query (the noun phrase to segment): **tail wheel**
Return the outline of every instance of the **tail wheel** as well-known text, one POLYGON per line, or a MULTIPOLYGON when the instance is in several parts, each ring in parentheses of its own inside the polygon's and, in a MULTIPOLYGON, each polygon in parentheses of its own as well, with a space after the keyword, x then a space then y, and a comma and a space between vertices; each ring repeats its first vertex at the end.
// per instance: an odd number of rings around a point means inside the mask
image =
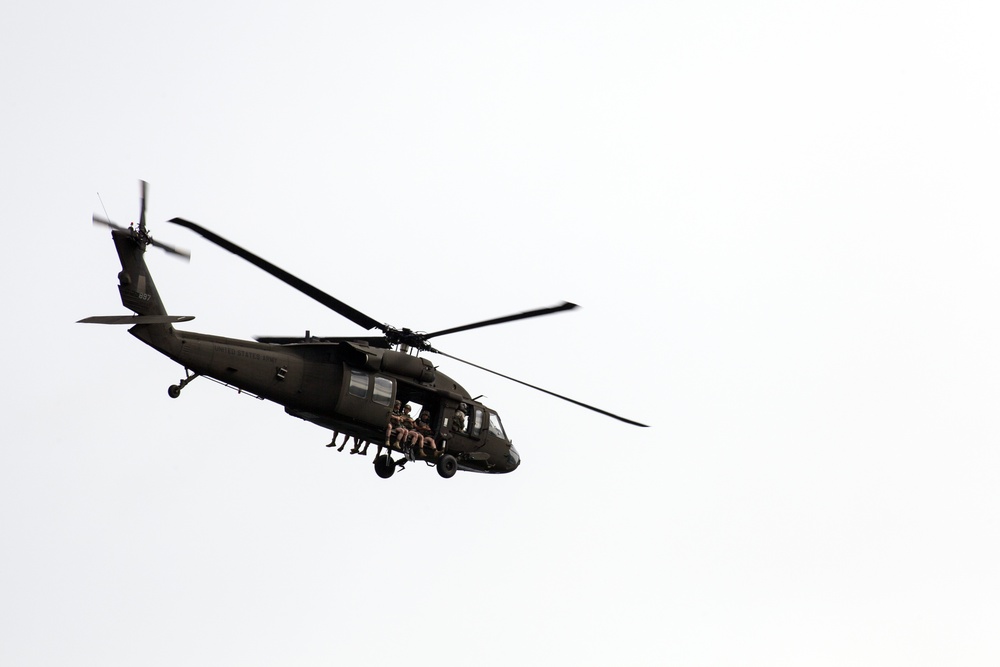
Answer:
POLYGON ((179 397, 183 388, 200 375, 197 373, 192 373, 185 367, 185 376, 178 384, 172 385, 168 388, 168 394, 170 397, 175 399, 179 397))
POLYGON ((390 478, 396 470, 396 464, 388 454, 385 454, 378 457, 374 460, 374 466, 376 474, 381 478, 386 479, 390 478))
POLYGON ((449 478, 453 477, 457 470, 457 460, 452 454, 444 454, 439 460, 437 464, 437 469, 440 476, 444 478, 449 478))

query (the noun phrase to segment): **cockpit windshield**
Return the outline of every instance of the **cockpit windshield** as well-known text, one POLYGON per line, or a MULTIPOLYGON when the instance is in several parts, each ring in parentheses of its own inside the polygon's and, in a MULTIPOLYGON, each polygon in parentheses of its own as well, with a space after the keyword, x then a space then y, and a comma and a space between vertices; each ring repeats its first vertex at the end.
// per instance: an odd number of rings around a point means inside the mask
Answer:
POLYGON ((504 440, 508 440, 505 434, 499 418, 497 414, 491 411, 489 413, 489 431, 494 435, 504 440))

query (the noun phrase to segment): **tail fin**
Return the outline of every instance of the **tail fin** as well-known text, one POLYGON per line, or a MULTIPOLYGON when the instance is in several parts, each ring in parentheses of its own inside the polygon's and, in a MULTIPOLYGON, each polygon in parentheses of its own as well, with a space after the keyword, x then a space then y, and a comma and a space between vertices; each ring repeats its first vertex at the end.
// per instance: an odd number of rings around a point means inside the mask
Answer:
POLYGON ((134 232, 116 230, 112 234, 123 269, 119 274, 119 289, 123 305, 141 316, 166 316, 167 312, 150 275, 144 257, 146 244, 142 242, 134 232))
POLYGON ((144 258, 145 249, 151 242, 148 235, 131 229, 127 230, 113 228, 112 234, 122 267, 119 277, 119 289, 123 305, 135 312, 137 316, 101 316, 86 318, 80 322, 104 324, 130 324, 129 333, 171 358, 180 362, 182 343, 172 325, 173 322, 187 321, 194 318, 186 316, 169 316, 152 280, 144 258))

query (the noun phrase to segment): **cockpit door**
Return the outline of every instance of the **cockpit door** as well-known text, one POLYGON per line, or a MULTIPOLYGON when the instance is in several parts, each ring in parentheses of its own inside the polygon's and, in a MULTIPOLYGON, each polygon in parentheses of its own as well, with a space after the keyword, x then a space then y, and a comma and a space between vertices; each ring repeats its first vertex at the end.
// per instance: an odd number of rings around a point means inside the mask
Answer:
POLYGON ((469 436, 478 439, 482 431, 484 420, 484 413, 483 408, 475 407, 471 420, 469 431, 469 436))

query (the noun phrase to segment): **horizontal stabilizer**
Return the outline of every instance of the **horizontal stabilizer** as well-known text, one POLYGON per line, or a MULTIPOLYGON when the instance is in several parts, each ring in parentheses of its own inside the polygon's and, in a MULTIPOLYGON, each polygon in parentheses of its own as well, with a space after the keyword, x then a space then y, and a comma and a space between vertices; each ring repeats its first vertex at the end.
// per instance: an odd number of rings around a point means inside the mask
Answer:
POLYGON ((89 323, 123 325, 150 324, 163 324, 179 322, 184 322, 193 320, 194 316, 147 315, 143 316, 136 316, 121 315, 117 316, 95 316, 82 319, 77 323, 89 323))

